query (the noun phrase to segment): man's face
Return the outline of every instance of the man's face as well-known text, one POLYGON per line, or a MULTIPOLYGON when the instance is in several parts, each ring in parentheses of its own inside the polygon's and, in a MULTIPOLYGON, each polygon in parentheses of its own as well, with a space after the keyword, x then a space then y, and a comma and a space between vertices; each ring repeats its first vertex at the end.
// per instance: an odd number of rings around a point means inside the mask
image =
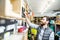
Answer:
POLYGON ((41 26, 42 26, 49 23, 48 22, 46 19, 48 18, 44 17, 41 19, 41 24, 40 22, 41 26))

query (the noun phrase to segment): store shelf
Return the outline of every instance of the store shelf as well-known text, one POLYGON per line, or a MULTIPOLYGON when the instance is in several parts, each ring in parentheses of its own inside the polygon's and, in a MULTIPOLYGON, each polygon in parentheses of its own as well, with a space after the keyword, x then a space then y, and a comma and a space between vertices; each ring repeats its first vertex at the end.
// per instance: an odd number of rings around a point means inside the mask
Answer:
POLYGON ((0 16, 0 18, 9 19, 20 20, 26 19, 24 18, 19 18, 15 17, 5 16, 0 16))
POLYGON ((60 23, 59 22, 55 22, 56 25, 60 25, 60 23))
POLYGON ((18 33, 18 32, 9 36, 9 37, 2 40, 26 40, 27 36, 27 33, 28 29, 24 30, 22 33, 18 33))
POLYGON ((0 17, 3 18, 12 19, 10 18, 15 19, 20 18, 21 14, 21 2, 22 4, 21 0, 0 0, 1 1, 0 4, 0 17))

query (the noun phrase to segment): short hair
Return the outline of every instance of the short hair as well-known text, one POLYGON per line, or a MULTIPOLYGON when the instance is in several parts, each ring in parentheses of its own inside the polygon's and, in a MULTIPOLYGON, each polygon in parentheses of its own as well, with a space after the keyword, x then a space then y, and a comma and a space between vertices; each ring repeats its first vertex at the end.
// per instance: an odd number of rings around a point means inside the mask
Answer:
POLYGON ((46 17, 46 21, 49 21, 49 17, 47 16, 43 16, 42 18, 46 17))

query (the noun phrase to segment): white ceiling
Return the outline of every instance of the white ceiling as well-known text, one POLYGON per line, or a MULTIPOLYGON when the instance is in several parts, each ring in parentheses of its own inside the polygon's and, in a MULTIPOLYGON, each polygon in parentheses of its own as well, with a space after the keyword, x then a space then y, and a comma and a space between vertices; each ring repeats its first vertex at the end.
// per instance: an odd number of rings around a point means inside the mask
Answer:
POLYGON ((33 12, 34 10, 35 16, 36 16, 44 15, 40 13, 45 12, 44 14, 47 15, 48 14, 49 15, 48 13, 52 14, 51 15, 54 14, 50 12, 53 10, 60 10, 60 0, 53 0, 53 3, 52 1, 52 0, 50 0, 52 3, 48 8, 48 5, 47 0, 27 0, 27 2, 29 6, 32 10, 33 12), (45 2, 46 2, 46 3, 45 4, 45 2), (44 6, 45 6, 45 7, 44 8, 44 6), (43 10, 42 11, 42 9, 43 9, 43 10), (39 15, 39 14, 40 14, 41 15, 39 15))
POLYGON ((55 0, 54 4, 52 4, 50 8, 47 9, 51 11, 54 10, 60 10, 60 0, 55 0))

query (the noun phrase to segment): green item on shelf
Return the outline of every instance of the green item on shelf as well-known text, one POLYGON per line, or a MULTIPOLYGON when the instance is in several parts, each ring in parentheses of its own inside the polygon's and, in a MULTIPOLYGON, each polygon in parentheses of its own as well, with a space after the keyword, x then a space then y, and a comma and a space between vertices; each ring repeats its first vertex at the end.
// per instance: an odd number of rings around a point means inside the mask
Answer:
POLYGON ((28 38, 31 34, 31 31, 29 27, 28 34, 28 38))
POLYGON ((54 32, 55 27, 54 24, 54 20, 50 20, 50 24, 49 26, 54 32))
POLYGON ((31 37, 31 35, 27 35, 30 37, 31 37))
POLYGON ((54 20, 50 20, 50 24, 54 24, 54 20))

